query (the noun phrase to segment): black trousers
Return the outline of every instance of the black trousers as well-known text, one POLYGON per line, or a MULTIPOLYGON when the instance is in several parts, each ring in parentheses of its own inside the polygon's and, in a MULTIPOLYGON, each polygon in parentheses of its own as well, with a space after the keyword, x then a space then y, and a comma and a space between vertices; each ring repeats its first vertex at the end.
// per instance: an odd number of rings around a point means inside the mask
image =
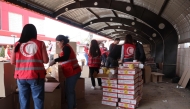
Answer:
MULTIPOLYGON (((90 74, 91 78, 92 86, 96 86, 95 79, 93 76, 94 72, 100 73, 99 72, 99 68, 93 67, 89 67, 90 74)), ((98 85, 101 86, 102 86, 101 78, 97 78, 98 82, 98 85)))

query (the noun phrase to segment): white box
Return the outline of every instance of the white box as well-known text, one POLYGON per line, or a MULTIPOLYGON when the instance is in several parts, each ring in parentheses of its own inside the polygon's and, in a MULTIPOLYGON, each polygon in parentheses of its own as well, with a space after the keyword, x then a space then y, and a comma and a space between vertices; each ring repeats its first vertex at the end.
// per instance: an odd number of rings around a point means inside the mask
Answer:
POLYGON ((133 69, 125 68, 119 68, 118 70, 118 74, 135 74, 139 71, 137 69, 133 69))
POLYGON ((99 74, 103 74, 104 73, 103 69, 99 69, 99 74))
POLYGON ((136 106, 132 104, 124 103, 119 102, 118 105, 120 107, 126 108, 129 109, 127 108, 131 109, 135 109, 136 106))
POLYGON ((131 99, 133 100, 127 99, 120 99, 120 102, 125 103, 136 105, 140 100, 142 98, 139 96, 135 99, 131 99))
POLYGON ((138 68, 140 63, 141 62, 124 62, 123 65, 123 67, 129 68, 129 65, 132 64, 134 65, 134 67, 138 68))
POLYGON ((102 100, 102 104, 112 106, 116 106, 118 104, 115 102, 103 101, 102 100))
POLYGON ((118 98, 109 97, 103 96, 102 101, 107 101, 114 102, 118 102, 118 98))
POLYGON ((102 83, 115 84, 117 84, 117 79, 108 79, 102 78, 102 83))
POLYGON ((118 79, 127 79, 131 80, 132 79, 136 79, 138 76, 138 74, 134 74, 136 75, 118 75, 118 79))
POLYGON ((116 91, 120 94, 126 94, 133 95, 137 93, 138 89, 137 87, 135 90, 127 90, 119 89, 116 91))
POLYGON ((117 84, 114 84, 102 83, 103 88, 104 87, 113 88, 117 88, 117 84))
POLYGON ((118 89, 127 89, 136 90, 134 89, 138 87, 138 84, 132 85, 130 85, 118 84, 118 89))
POLYGON ((103 96, 113 97, 117 98, 117 93, 115 93, 103 92, 103 96))
POLYGON ((118 80, 118 84, 134 84, 138 82, 140 80, 138 78, 134 80, 118 80))
POLYGON ((143 80, 142 80, 140 81, 139 82, 139 86, 143 85, 143 80))
POLYGON ((141 71, 138 73, 140 78, 141 75, 142 77, 142 71, 141 71))
POLYGON ((108 92, 117 93, 117 89, 111 88, 103 88, 104 93, 105 92, 108 92))
POLYGON ((132 95, 119 94, 118 93, 118 98, 131 99, 136 99, 138 95, 138 91, 136 94, 132 95))

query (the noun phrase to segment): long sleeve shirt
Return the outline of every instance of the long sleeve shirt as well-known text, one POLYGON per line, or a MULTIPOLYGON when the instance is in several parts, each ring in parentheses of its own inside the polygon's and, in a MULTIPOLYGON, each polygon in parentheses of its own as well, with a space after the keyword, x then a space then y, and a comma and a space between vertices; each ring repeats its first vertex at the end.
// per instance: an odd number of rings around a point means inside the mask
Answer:
POLYGON ((67 61, 68 60, 71 53, 71 49, 67 46, 64 46, 64 48, 62 50, 64 54, 62 54, 64 55, 60 57, 55 59, 55 62, 60 62, 67 61))

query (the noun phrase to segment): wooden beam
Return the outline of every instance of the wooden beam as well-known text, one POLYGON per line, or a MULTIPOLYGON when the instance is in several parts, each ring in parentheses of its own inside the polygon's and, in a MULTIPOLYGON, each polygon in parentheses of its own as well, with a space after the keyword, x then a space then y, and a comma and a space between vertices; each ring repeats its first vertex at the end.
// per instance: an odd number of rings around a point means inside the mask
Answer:
POLYGON ((93 14, 99 19, 101 18, 89 8, 86 8, 87 10, 93 14))
POLYGON ((161 16, 165 9, 170 0, 165 0, 158 14, 158 16, 161 16))
POLYGON ((116 18, 117 16, 118 18, 118 15, 113 9, 112 11, 116 18))

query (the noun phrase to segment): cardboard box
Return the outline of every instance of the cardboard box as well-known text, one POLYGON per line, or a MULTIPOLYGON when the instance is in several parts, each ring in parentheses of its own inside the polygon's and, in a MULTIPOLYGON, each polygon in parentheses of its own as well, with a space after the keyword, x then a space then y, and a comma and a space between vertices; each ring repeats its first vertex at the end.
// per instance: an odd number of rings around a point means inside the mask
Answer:
POLYGON ((104 87, 111 88, 117 88, 117 84, 112 84, 106 83, 102 83, 103 88, 104 87))
POLYGON ((150 47, 145 47, 144 50, 146 52, 150 52, 150 50, 151 52, 150 47))
POLYGON ((115 102, 103 101, 102 100, 102 104, 110 106, 117 106, 117 103, 115 102))
POLYGON ((143 80, 139 81, 139 86, 142 85, 143 85, 143 80))
POLYGON ((85 97, 85 79, 83 78, 81 78, 77 80, 76 87, 75 86, 76 99, 84 99, 85 97))
POLYGON ((14 94, 9 94, 11 95, 8 95, 4 98, 0 98, 0 109, 15 109, 14 102, 14 94))
POLYGON ((134 74, 138 73, 138 69, 134 69, 124 68, 119 68, 118 70, 118 74, 134 74))
POLYGON ((138 84, 132 85, 128 85, 118 84, 118 89, 123 89, 136 90, 134 89, 138 87, 138 84))
POLYGON ((103 88, 103 91, 106 92, 117 93, 117 89, 113 88, 103 88))
POLYGON ((117 97, 117 93, 115 93, 103 92, 103 96, 112 97, 118 98, 117 97))
POLYGON ((118 98, 109 97, 103 96, 102 101, 107 101, 114 102, 118 102, 118 98))
POLYGON ((84 78, 90 78, 90 76, 89 67, 87 66, 83 66, 81 74, 81 76, 79 77, 84 78))
POLYGON ((116 91, 120 94, 124 94, 129 95, 127 94, 132 95, 133 95, 137 93, 138 92, 138 88, 134 89, 136 90, 128 90, 124 89, 126 90, 120 89, 119 89, 116 91))
POLYGON ((111 84, 109 83, 113 84, 117 84, 117 79, 108 79, 102 78, 102 83, 106 83, 111 84))
POLYGON ((118 80, 118 84, 134 84, 138 82, 138 78, 134 79, 136 80, 118 80))
POLYGON ((51 72, 50 75, 52 77, 56 79, 57 81, 62 82, 66 79, 65 78, 62 70, 62 66, 57 63, 56 64, 50 67, 51 72))
POLYGON ((1 68, 0 75, 0 97, 5 97, 15 92, 17 86, 16 83, 16 79, 14 79, 14 75, 15 69, 14 65, 12 65, 8 62, 0 62, 0 70, 1 68))
POLYGON ((151 67, 149 66, 145 66, 144 69, 145 73, 144 71, 144 75, 145 79, 144 78, 145 82, 146 83, 152 82, 151 81, 151 67))
MULTIPOLYGON (((75 53, 77 52, 77 48, 76 50, 77 46, 76 42, 69 42, 68 44, 70 45, 75 53)), ((58 54, 62 51, 57 45, 56 43, 56 53, 58 54)))
POLYGON ((118 75, 118 79, 129 79, 129 80, 138 78, 138 74, 134 74, 136 75, 118 75))
POLYGON ((136 107, 136 106, 132 104, 124 103, 119 102, 118 105, 120 107, 126 108, 129 109, 135 109, 136 107))
POLYGON ((58 82, 45 82, 45 92, 53 92, 60 83, 58 82))
POLYGON ((146 47, 150 48, 150 45, 148 44, 143 44, 143 47, 146 48, 146 47))
POLYGON ((123 65, 123 67, 128 68, 129 68, 129 67, 132 63, 134 66, 134 67, 138 68, 140 63, 141 62, 124 62, 123 65))
POLYGON ((122 94, 118 94, 118 98, 131 99, 136 99, 138 95, 138 91, 136 94, 130 95, 122 94))
POLYGON ((141 98, 139 95, 137 98, 132 100, 130 99, 120 99, 120 102, 130 104, 136 105, 140 100, 141 98))
POLYGON ((137 76, 141 77, 142 75, 142 71, 141 70, 138 74, 140 75, 137 76))

